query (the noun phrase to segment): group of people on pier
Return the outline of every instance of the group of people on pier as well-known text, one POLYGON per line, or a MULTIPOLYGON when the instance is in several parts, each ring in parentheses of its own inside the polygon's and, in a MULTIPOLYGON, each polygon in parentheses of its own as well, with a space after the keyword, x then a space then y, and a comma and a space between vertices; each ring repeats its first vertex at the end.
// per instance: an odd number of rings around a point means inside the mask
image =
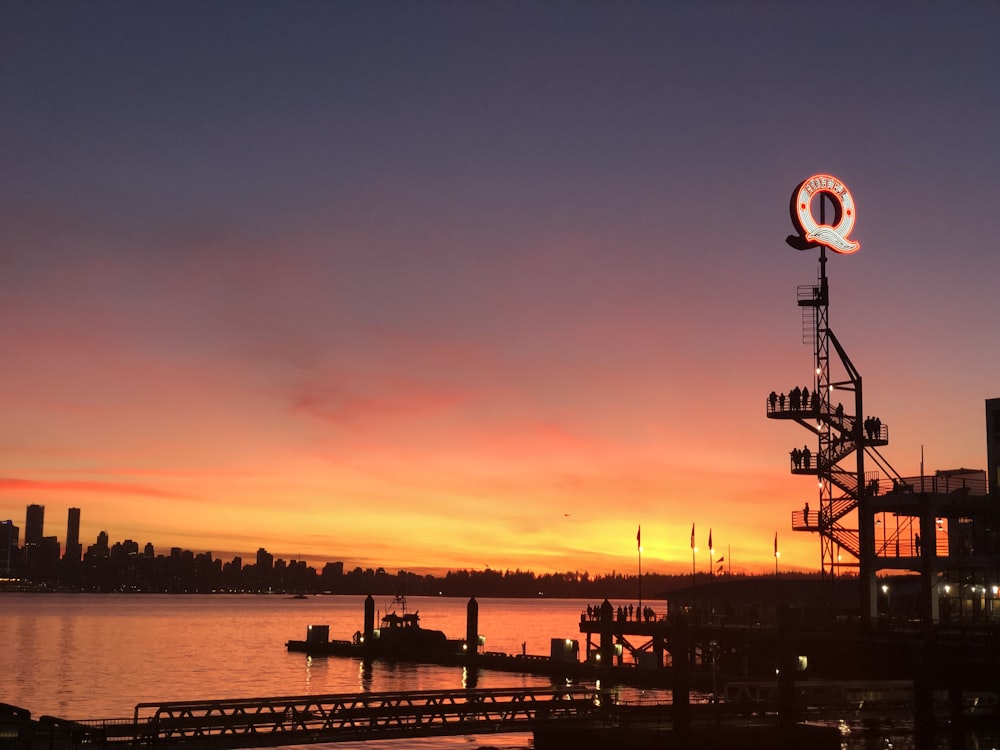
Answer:
MULTIPOLYGON (((632 604, 626 605, 619 605, 615 611, 615 620, 618 622, 639 621, 648 622, 656 620, 656 614, 654 609, 649 606, 640 607, 632 604)), ((585 619, 591 621, 599 621, 601 618, 601 605, 587 605, 586 612, 581 615, 581 619, 585 619)))

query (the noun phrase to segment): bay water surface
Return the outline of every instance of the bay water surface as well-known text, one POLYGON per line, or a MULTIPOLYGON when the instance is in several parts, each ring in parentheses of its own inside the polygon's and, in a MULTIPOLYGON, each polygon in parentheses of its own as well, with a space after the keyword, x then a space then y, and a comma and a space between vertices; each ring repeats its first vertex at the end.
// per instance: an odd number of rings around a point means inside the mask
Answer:
MULTIPOLYGON (((286 641, 305 639, 308 625, 329 625, 331 639, 348 639, 363 626, 364 596, 313 596, 302 600, 283 595, 206 595, 1 593, 0 598, 0 640, 2 657, 0 701, 28 709, 34 717, 48 715, 66 719, 131 718, 137 703, 368 692, 462 689, 468 677, 461 667, 375 661, 365 670, 358 659, 308 656, 286 651, 286 641)), ((577 623, 589 602, 576 600, 478 598, 479 629, 489 651, 548 655, 551 637, 581 639, 577 623)), ((422 627, 443 630, 449 638, 465 638, 468 598, 410 597, 406 611, 419 613, 422 627)), ((477 688, 549 687, 549 678, 480 670, 477 688)), ((479 739, 446 737, 407 742, 408 747, 435 748, 471 747, 479 739)), ((497 747, 531 747, 531 734, 490 735, 479 743, 497 747)), ((390 597, 375 597, 377 613, 399 608, 390 597)), ((373 747, 382 743, 345 743, 336 747, 373 747)))
MULTIPOLYGON (((286 651, 287 640, 305 640, 308 625, 329 625, 332 639, 348 639, 363 627, 364 596, 314 596, 299 600, 285 595, 28 594, 0 592, 0 702, 28 709, 34 717, 48 715, 66 719, 131 718, 137 703, 421 690, 452 690, 467 687, 468 676, 463 668, 374 660, 367 669, 355 658, 317 657, 286 651)), ((586 640, 579 632, 580 615, 591 602, 580 600, 483 598, 478 601, 479 629, 489 651, 548 656, 551 638, 578 638, 583 654, 586 640)), ((912 713, 894 718, 861 706, 838 720, 848 730, 843 747, 847 750, 912 748, 912 713)), ((414 748, 421 750, 488 747, 509 750, 531 748, 530 732, 335 744, 328 748, 364 750, 414 748)), ((422 626, 444 631, 449 638, 465 637, 468 599, 437 597, 410 597, 406 609, 419 613, 422 626)), ((475 688, 551 687, 546 677, 480 670, 475 688)), ((963 744, 971 750, 995 750, 1000 739, 994 732, 968 734, 963 744)), ((669 699, 669 692, 623 688, 616 690, 619 700, 669 699)), ((397 606, 390 597, 375 597, 377 616, 397 606)))

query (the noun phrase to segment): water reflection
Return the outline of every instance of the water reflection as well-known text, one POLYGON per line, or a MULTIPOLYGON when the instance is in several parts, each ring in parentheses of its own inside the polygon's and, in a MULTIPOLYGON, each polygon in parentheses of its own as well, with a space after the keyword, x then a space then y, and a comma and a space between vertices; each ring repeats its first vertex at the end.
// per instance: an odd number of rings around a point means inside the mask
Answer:
POLYGON ((359 688, 361 692, 372 692, 373 671, 372 662, 370 658, 360 659, 358 667, 359 673, 359 688))
POLYGON ((478 682, 478 669, 475 668, 463 667, 462 672, 462 687, 468 689, 476 689, 478 682))

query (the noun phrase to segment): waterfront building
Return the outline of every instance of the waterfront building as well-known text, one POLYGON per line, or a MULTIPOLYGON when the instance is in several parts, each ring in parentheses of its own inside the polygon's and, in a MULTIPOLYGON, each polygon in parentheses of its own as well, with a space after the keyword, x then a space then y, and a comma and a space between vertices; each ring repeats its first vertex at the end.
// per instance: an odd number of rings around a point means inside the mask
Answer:
POLYGON ((994 501, 1000 500, 1000 398, 986 399, 987 456, 987 460, 990 494, 994 501))

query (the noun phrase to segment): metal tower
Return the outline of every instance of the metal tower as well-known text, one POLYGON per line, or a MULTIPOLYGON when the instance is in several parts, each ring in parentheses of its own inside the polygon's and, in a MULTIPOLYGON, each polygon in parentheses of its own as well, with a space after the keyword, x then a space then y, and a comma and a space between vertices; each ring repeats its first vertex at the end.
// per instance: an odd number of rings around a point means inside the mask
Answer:
POLYGON ((788 243, 800 250, 820 247, 818 283, 797 288, 798 305, 803 308, 803 341, 814 346, 812 389, 795 387, 789 394, 770 394, 767 406, 767 418, 795 421, 817 438, 815 454, 807 445, 791 450, 791 474, 816 476, 818 488, 818 507, 811 513, 807 505, 792 514, 792 530, 819 533, 821 549, 821 570, 824 577, 835 577, 851 566, 858 568, 862 614, 872 620, 877 615, 875 519, 866 499, 870 480, 878 484, 878 474, 866 477, 865 460, 867 449, 888 444, 888 427, 864 416, 861 376, 829 326, 829 285, 826 272, 826 247, 845 254, 860 247, 846 239, 854 222, 853 200, 841 182, 826 175, 818 175, 800 184, 792 196, 792 219, 801 232, 788 238, 788 243), (825 217, 827 200, 834 201, 834 225, 826 224, 825 217), (820 198, 820 222, 811 217, 811 198, 820 198), (831 347, 837 357, 831 362, 831 347))

